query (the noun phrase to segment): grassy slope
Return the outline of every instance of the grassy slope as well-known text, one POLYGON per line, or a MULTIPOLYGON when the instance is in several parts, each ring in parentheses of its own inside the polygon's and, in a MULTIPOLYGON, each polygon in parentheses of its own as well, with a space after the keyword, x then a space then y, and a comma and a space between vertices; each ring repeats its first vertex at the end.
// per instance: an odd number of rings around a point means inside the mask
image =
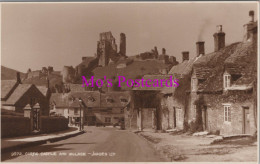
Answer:
MULTIPOLYGON (((1 65, 1 80, 15 80, 16 78, 16 73, 19 71, 12 69, 11 69, 1 65)), ((25 76, 25 73, 20 73, 21 78, 22 80, 25 76)))

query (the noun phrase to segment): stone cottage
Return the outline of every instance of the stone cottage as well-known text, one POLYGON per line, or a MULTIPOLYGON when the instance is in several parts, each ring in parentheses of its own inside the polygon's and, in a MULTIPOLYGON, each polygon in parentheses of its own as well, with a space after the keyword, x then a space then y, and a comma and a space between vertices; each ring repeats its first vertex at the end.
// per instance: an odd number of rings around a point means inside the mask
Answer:
MULTIPOLYGON (((167 111, 165 113, 162 117, 162 127, 164 130, 169 129, 184 129, 185 124, 187 121, 189 112, 187 103, 188 104, 189 104, 190 98, 190 93, 189 95, 190 87, 190 79, 193 63, 200 57, 203 52, 199 52, 203 50, 201 49, 198 53, 196 57, 189 59, 189 52, 187 51, 182 52, 182 62, 177 65, 172 67, 168 74, 173 76, 174 79, 178 79, 179 85, 178 87, 169 88, 165 87, 163 89, 161 92, 164 96, 163 95, 164 99, 162 99, 162 103, 165 107, 167 111)), ((198 49, 203 46, 198 46, 202 44, 205 42, 199 42, 196 44, 198 49)))
POLYGON ((256 111, 255 100, 256 102, 254 91, 255 89, 254 84, 256 80, 257 64, 256 36, 257 22, 251 21, 245 25, 244 41, 225 46, 225 34, 222 30, 222 26, 218 26, 218 31, 214 34, 215 48, 215 52, 210 53, 203 56, 195 62, 192 70, 191 83, 190 121, 190 122, 195 121, 198 125, 197 130, 203 130, 216 133, 223 135, 246 134, 254 134, 256 131, 256 111))

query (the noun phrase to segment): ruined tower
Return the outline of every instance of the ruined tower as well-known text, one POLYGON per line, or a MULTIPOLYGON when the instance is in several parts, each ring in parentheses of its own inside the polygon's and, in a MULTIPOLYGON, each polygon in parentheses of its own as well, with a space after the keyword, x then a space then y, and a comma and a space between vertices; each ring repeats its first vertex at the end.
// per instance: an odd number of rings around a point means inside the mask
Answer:
POLYGON ((100 39, 97 44, 97 55, 99 58, 98 66, 107 66, 109 62, 109 59, 114 57, 116 55, 117 51, 117 46, 115 42, 115 38, 113 36, 111 32, 105 32, 100 34, 100 39))

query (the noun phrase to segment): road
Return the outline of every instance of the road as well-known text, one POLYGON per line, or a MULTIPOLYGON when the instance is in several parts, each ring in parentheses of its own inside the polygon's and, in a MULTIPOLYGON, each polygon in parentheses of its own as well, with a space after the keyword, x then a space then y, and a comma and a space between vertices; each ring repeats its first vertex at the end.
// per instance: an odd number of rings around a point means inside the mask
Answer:
POLYGON ((10 153, 2 154, 2 161, 7 162, 161 162, 165 161, 158 154, 148 142, 139 136, 131 132, 124 130, 119 130, 115 128, 105 127, 85 127, 86 133, 64 140, 52 143, 49 143, 32 147, 25 148, 17 151, 19 155, 14 155, 14 153, 10 153))

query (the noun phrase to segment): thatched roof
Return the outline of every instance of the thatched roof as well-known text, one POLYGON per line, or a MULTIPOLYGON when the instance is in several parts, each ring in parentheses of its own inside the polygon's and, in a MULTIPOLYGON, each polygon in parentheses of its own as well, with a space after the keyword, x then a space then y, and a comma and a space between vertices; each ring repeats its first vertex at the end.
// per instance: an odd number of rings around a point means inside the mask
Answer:
POLYGON ((175 75, 175 77, 177 77, 181 75, 183 76, 189 74, 191 72, 192 68, 193 65, 195 61, 196 61, 201 57, 196 57, 189 60, 186 60, 181 63, 178 64, 172 67, 170 71, 169 70, 168 74, 175 75))

